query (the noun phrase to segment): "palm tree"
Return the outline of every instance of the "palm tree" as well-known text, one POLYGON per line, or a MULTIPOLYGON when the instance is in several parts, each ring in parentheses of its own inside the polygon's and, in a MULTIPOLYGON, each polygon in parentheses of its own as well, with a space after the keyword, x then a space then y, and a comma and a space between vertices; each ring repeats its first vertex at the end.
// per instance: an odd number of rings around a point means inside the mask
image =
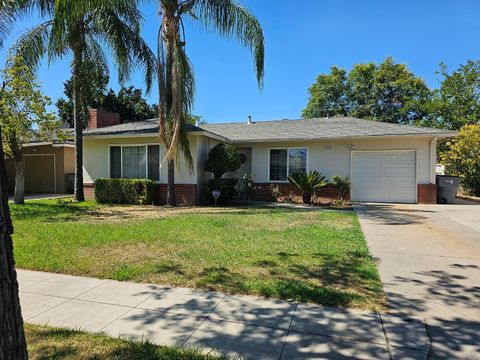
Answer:
POLYGON ((216 30, 220 35, 236 39, 243 45, 251 50, 254 60, 257 79, 260 90, 262 86, 264 71, 264 40, 262 28, 254 15, 242 4, 234 0, 158 0, 161 25, 158 32, 157 45, 159 95, 159 110, 160 136, 167 149, 165 159, 168 163, 168 180, 167 203, 175 206, 174 177, 175 160, 179 160, 178 153, 182 152, 187 163, 192 170, 193 164, 187 133, 187 125, 193 102, 195 85, 193 71, 185 50, 184 18, 189 17, 198 21, 208 29, 216 30))
POLYGON ((76 201, 84 201, 82 168, 83 164, 83 149, 82 132, 88 118, 87 99, 91 97, 89 93, 92 89, 91 83, 108 75, 108 64, 103 43, 112 51, 114 61, 118 70, 119 81, 123 84, 128 79, 132 69, 137 65, 141 66, 145 74, 147 88, 148 92, 157 67, 155 57, 140 35, 140 23, 142 19, 135 0, 91 0, 87 1, 71 0, 31 0, 39 9, 44 18, 50 19, 24 33, 13 48, 22 56, 29 67, 36 68, 45 55, 49 62, 68 53, 72 55, 71 68, 72 74, 75 136, 75 185, 74 196, 76 201))

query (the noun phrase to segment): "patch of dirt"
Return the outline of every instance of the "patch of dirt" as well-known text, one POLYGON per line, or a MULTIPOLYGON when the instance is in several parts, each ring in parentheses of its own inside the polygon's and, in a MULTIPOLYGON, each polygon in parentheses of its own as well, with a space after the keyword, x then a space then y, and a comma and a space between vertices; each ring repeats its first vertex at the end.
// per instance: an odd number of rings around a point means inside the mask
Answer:
POLYGON ((247 208, 238 208, 234 207, 230 208, 208 207, 177 207, 138 205, 108 205, 99 208, 86 214, 83 220, 96 221, 118 221, 134 219, 134 220, 143 219, 155 219, 184 214, 213 214, 246 212, 247 208))

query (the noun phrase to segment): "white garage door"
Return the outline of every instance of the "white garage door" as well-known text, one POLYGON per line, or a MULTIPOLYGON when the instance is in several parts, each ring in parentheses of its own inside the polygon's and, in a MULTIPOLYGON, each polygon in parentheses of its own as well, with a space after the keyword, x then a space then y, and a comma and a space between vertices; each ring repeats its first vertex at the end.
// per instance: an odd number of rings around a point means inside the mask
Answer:
POLYGON ((416 203, 416 151, 353 151, 351 154, 352 158, 351 169, 351 180, 352 184, 351 193, 351 201, 416 203))

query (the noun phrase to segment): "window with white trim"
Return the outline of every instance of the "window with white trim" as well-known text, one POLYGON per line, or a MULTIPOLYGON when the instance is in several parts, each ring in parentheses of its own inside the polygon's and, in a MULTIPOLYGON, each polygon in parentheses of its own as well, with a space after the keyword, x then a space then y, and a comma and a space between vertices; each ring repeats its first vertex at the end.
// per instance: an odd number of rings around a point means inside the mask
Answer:
POLYGON ((269 181, 288 181, 288 176, 296 171, 307 171, 307 155, 308 151, 307 148, 280 148, 278 149, 270 149, 269 158, 269 181))
POLYGON ((118 146, 110 146, 110 178, 144 178, 156 181, 160 180, 160 145, 120 145, 118 146))

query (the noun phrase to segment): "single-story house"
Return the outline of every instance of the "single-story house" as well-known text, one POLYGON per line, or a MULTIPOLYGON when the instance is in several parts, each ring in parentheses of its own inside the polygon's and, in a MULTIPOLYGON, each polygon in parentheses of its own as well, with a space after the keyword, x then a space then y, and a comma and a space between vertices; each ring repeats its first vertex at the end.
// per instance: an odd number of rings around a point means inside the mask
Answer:
MULTIPOLYGON (((67 135, 67 139, 60 140, 55 138, 48 142, 38 139, 32 139, 30 143, 23 144, 22 149, 24 163, 25 193, 30 194, 56 193, 61 194, 73 193, 74 170, 75 158, 75 148, 73 140, 70 135, 72 130, 66 129, 67 135)), ((15 165, 13 159, 6 159, 6 166, 9 192, 13 194, 15 183, 15 165)))
MULTIPOLYGON (((293 189, 286 179, 295 170, 317 170, 330 179, 333 175, 348 176, 352 183, 350 197, 352 201, 416 203, 434 203, 436 199, 435 173, 437 140, 454 136, 455 132, 437 129, 393 124, 347 117, 324 118, 252 122, 212 124, 188 127, 188 135, 195 168, 190 173, 182 158, 176 168, 175 178, 177 199, 180 203, 191 204, 200 202, 200 191, 211 176, 203 167, 211 148, 220 142, 230 143, 246 156, 246 161, 236 173, 238 177, 248 174, 253 175, 256 185, 255 198, 262 199, 267 198, 273 183, 283 191, 289 191, 293 189)), ((84 135, 84 179, 87 198, 94 198, 94 181, 98 178, 149 178, 159 183, 159 202, 165 201, 167 177, 166 166, 162 166, 162 157, 165 153, 165 147, 159 143, 157 119, 112 125, 112 115, 102 112, 94 115, 84 135)))

